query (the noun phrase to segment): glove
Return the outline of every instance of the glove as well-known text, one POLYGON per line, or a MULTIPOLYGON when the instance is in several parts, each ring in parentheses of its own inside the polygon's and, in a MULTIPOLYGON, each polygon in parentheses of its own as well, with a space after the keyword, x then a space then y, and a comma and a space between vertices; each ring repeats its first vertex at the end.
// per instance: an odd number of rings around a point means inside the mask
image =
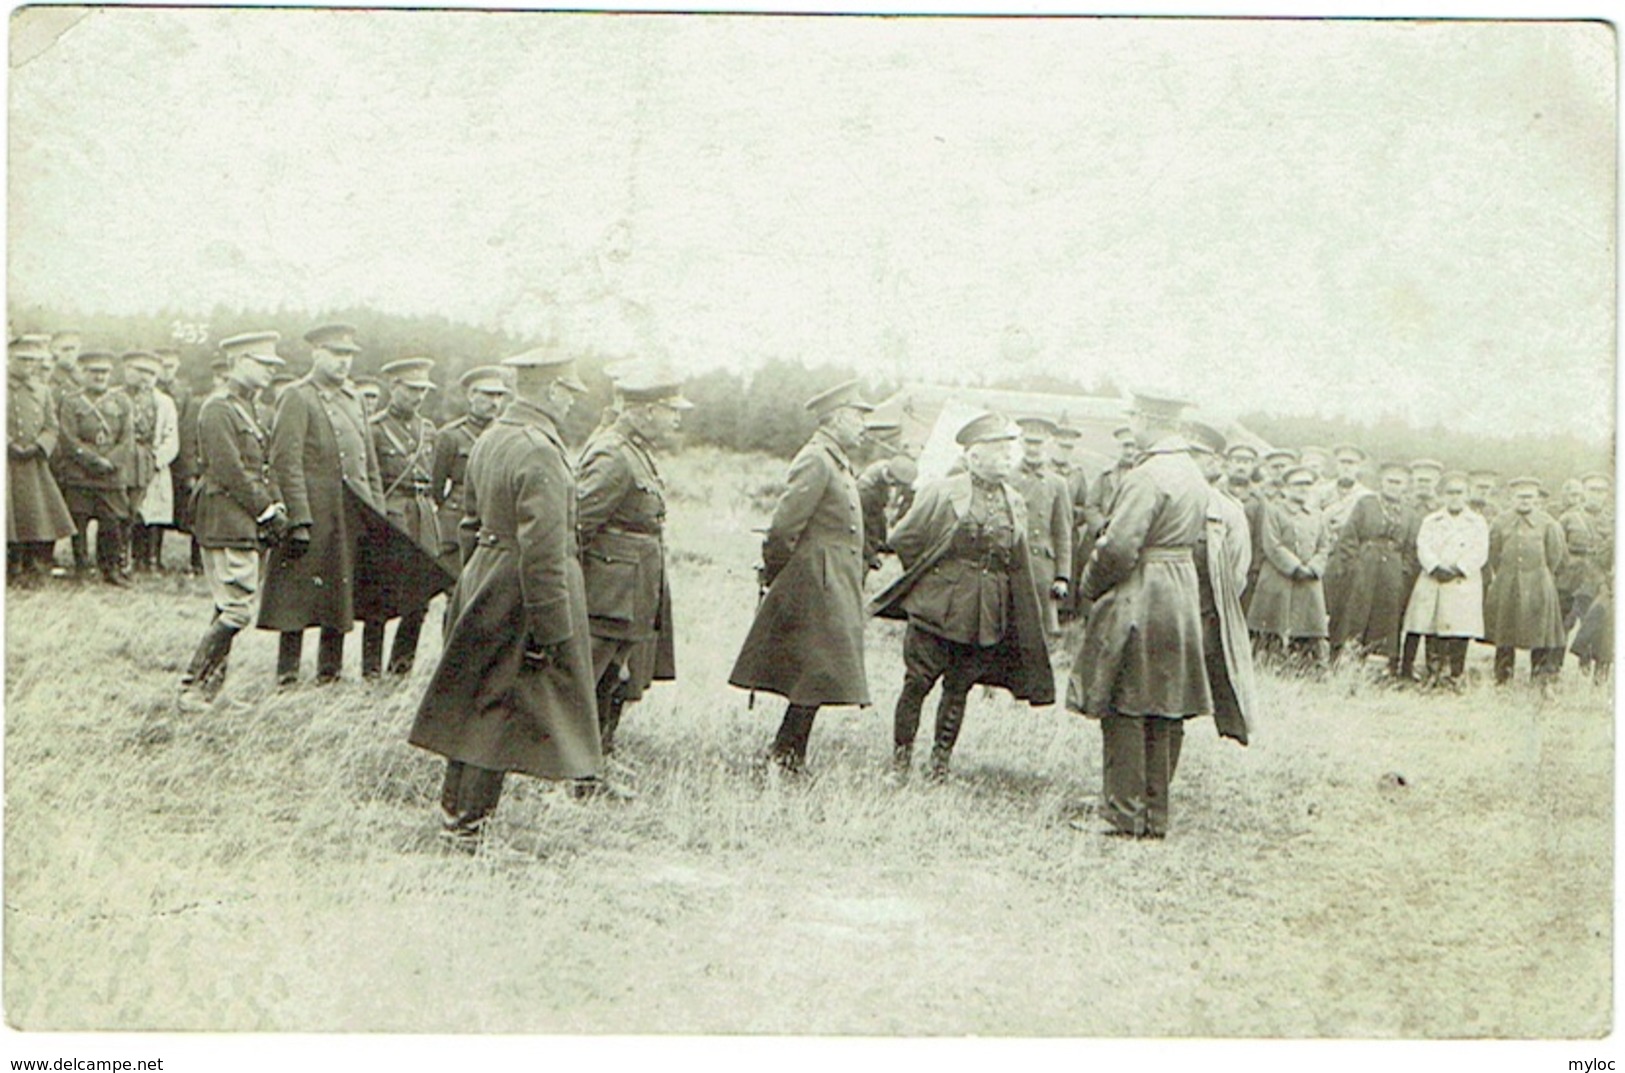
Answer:
POLYGON ((1430 576, 1436 581, 1441 582, 1447 582, 1455 579, 1456 573, 1452 568, 1447 567, 1442 566, 1436 566, 1429 571, 1430 576))
POLYGON ((118 466, 114 463, 98 456, 92 456, 88 467, 95 475, 107 475, 117 472, 118 466))
POLYGON ((1304 565, 1300 564, 1293 567, 1292 578, 1295 580, 1307 580, 1316 577, 1311 569, 1304 565))
POLYGON ((527 639, 527 644, 523 655, 524 665, 527 669, 540 670, 563 665, 568 656, 568 641, 562 641, 547 645, 537 645, 527 639))
POLYGON ((289 560, 297 560, 304 557, 310 551, 311 539, 311 531, 309 526, 298 526, 288 530, 285 541, 284 552, 284 557, 289 560))
POLYGON ((290 532, 291 526, 285 510, 279 510, 268 519, 263 526, 272 542, 281 542, 290 532))
POLYGON ((1050 590, 1050 595, 1053 600, 1065 600, 1069 593, 1069 584, 1067 580, 1058 578, 1053 583, 1050 590))

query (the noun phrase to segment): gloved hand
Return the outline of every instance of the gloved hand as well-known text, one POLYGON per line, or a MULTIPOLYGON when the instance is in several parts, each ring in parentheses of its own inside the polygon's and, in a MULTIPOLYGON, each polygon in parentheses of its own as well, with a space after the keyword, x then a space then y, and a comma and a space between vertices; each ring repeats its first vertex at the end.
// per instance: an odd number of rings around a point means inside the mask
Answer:
POLYGON ((311 544, 311 529, 307 524, 289 529, 285 537, 284 557, 289 560, 296 560, 302 558, 309 552, 311 544))
POLYGON ((22 444, 11 443, 8 445, 10 458, 18 460, 28 460, 45 457, 46 452, 37 444, 22 444))
POLYGON ((278 510, 265 522, 263 527, 272 542, 278 542, 284 539, 292 529, 285 510, 278 510))
POLYGON ((563 666, 568 654, 568 641, 562 641, 547 645, 538 645, 528 639, 523 658, 525 667, 536 670, 546 669, 552 667, 563 666))
POLYGON ((1429 571, 1429 575, 1437 582, 1447 582, 1455 579, 1457 573, 1451 568, 1440 565, 1434 567, 1429 571))
POLYGON ((1050 595, 1052 599, 1059 601, 1067 599, 1070 589, 1068 581, 1065 579, 1058 578, 1053 583, 1050 590, 1050 595))
POLYGON ((117 472, 118 466, 109 460, 98 456, 92 456, 87 466, 94 475, 107 475, 117 472))
POLYGON ((1300 564, 1293 567, 1292 578, 1295 580, 1307 580, 1312 579, 1316 576, 1312 569, 1305 565, 1300 564))

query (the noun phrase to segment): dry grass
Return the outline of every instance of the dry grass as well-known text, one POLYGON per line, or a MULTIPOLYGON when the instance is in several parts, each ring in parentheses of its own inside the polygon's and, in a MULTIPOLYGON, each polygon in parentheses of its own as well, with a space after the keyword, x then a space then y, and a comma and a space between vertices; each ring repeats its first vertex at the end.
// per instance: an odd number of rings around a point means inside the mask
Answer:
POLYGON ((775 463, 695 452, 670 463, 681 679, 630 710, 621 737, 642 795, 630 806, 581 805, 533 780, 512 779, 495 832, 507 850, 471 859, 442 856, 432 842, 439 763, 403 741, 439 644, 432 615, 421 664, 408 683, 271 692, 274 637, 244 635, 221 709, 185 719, 170 710, 175 676, 207 619, 207 596, 196 582, 151 579, 127 596, 92 587, 8 594, 5 1007, 11 1025, 33 1029, 1334 1036, 1594 1036, 1608 1031, 1611 1005, 1612 734, 1609 692, 1569 677, 1549 704, 1525 687, 1425 698, 1378 689, 1348 669, 1324 682, 1265 676, 1267 714, 1253 748, 1241 749, 1192 723, 1175 793, 1175 834, 1163 844, 1123 842, 1072 829, 1098 787, 1098 733, 1081 718, 974 693, 952 782, 891 787, 881 776, 901 666, 897 626, 870 625, 871 709, 826 711, 815 733, 810 786, 765 780, 754 763, 781 710, 722 684, 751 614, 759 494, 777 478, 775 463))

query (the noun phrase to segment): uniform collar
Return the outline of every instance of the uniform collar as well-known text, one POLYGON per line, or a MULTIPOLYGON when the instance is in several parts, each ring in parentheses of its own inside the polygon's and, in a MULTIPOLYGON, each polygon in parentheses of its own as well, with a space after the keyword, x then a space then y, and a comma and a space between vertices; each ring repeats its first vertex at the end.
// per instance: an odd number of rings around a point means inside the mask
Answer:
POLYGON ((850 474, 855 472, 848 456, 837 440, 825 429, 820 427, 813 433, 813 439, 821 441, 826 450, 830 452, 843 470, 850 474))
POLYGON ((1144 448, 1143 455, 1148 456, 1154 454, 1176 454, 1187 453, 1191 450, 1191 446, 1186 438, 1175 433, 1170 433, 1163 436, 1148 447, 1144 448))
POLYGON ((529 400, 518 398, 512 402, 499 420, 505 424, 535 427, 549 434, 552 438, 562 440, 558 428, 558 422, 552 415, 529 400))

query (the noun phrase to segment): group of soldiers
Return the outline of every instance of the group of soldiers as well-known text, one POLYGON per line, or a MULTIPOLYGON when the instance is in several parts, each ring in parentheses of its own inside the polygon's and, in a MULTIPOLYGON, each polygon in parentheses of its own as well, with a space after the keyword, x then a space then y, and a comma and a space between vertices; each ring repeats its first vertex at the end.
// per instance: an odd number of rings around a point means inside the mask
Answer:
MULTIPOLYGON (((787 777, 803 773, 819 708, 870 703, 863 650, 868 616, 906 621, 889 770, 908 779, 924 702, 940 687, 926 777, 946 778, 973 685, 995 686, 1036 707, 1058 700, 1053 654, 1070 655, 1065 704, 1101 723, 1106 832, 1134 837, 1164 837, 1185 719, 1211 714, 1221 735, 1247 743, 1254 656, 1379 656, 1405 681, 1424 642, 1425 681, 1459 684, 1468 640, 1494 643, 1496 680, 1510 679, 1515 649, 1531 648, 1536 678, 1550 680, 1574 629, 1573 651, 1600 673, 1611 665, 1611 489, 1605 476, 1587 476, 1554 520, 1532 479, 1509 481, 1510 507, 1496 510, 1494 474, 1452 474, 1432 461, 1378 467, 1378 488, 1362 484, 1363 451, 1259 450, 1188 416, 1184 401, 1139 394, 1115 434, 1118 455, 1104 471, 1088 472, 1075 458, 1081 431, 1045 417, 981 413, 957 430, 958 459, 943 477, 921 482, 916 462, 850 380, 807 401, 817 429, 794 459, 763 543, 758 608, 728 681, 787 702, 765 761, 787 777), (865 579, 890 553, 901 571, 866 601, 865 579)), ((420 356, 387 363, 376 380, 351 375, 360 346, 353 326, 328 323, 305 333, 310 372, 292 378, 273 331, 243 333, 220 342, 212 392, 197 398, 176 383, 173 353, 125 353, 126 388, 112 388, 110 355, 80 351, 73 332, 11 341, 9 549, 14 580, 48 571, 55 541, 72 535, 76 573, 87 573, 86 530, 95 521, 100 575, 115 586, 155 545, 143 530, 174 524, 191 532, 214 612, 179 685, 183 711, 216 703, 236 634, 251 623, 279 633, 278 686, 298 683, 305 630, 318 629, 317 683, 339 679, 345 633, 360 619, 364 677, 408 674, 431 597, 448 591, 443 647, 408 737, 445 760, 441 836, 462 850, 478 846, 509 771, 567 783, 578 797, 630 797, 605 771, 624 707, 676 672, 660 455, 676 442, 687 401, 676 373, 650 360, 610 368, 616 398, 579 454, 566 447, 560 426, 586 390, 569 356, 543 347, 461 375, 466 414, 438 429, 423 413, 435 360, 420 356), (387 662, 384 629, 398 619, 387 662)))

